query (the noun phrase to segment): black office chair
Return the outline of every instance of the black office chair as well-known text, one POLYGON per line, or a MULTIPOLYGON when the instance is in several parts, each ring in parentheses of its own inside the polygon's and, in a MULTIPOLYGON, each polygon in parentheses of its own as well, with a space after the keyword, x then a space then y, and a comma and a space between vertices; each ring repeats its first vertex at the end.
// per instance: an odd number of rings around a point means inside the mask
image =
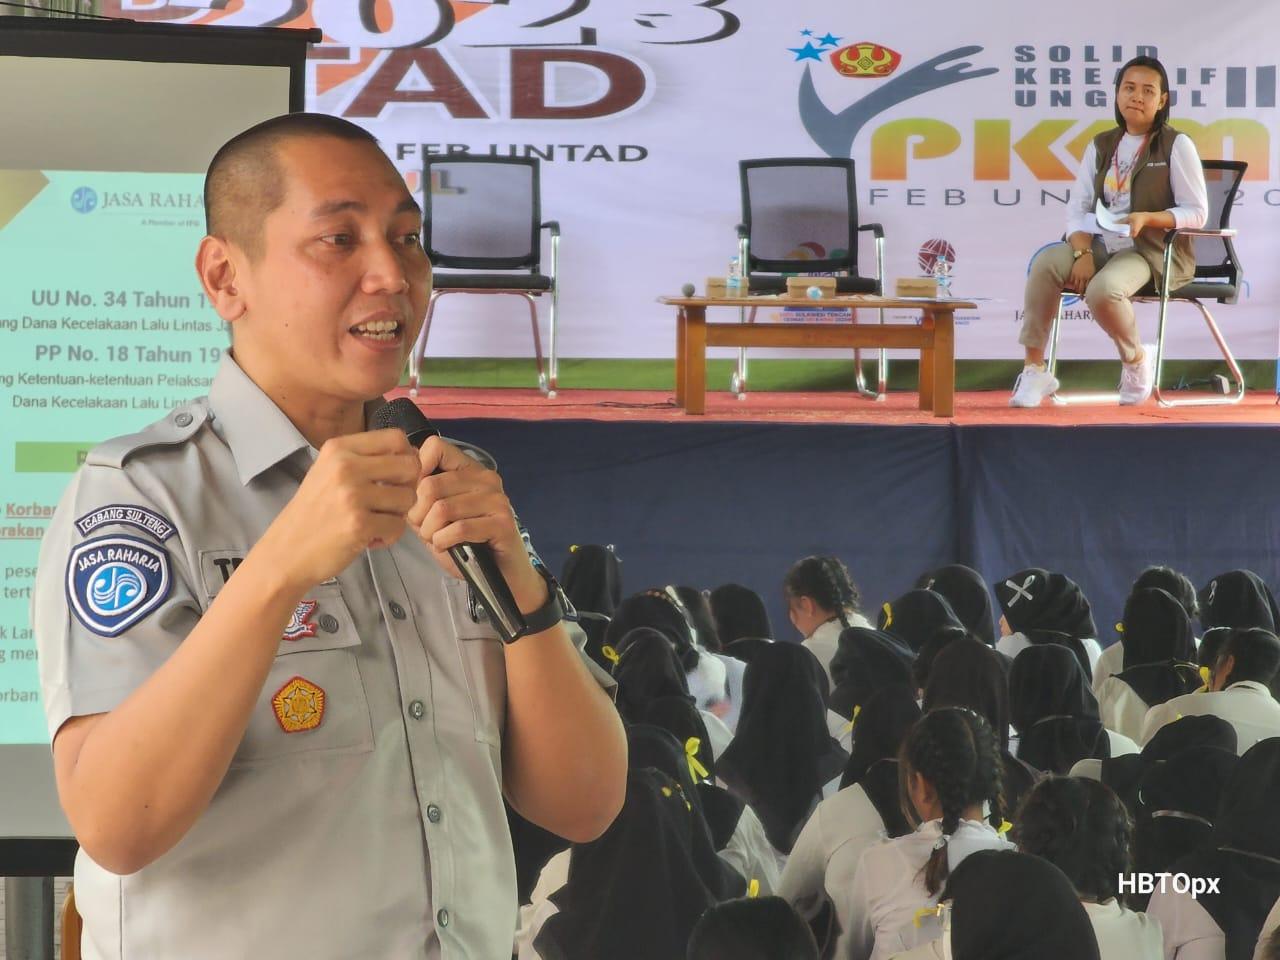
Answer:
MULTIPOLYGON (((837 294, 883 294, 884 264, 884 230, 879 223, 858 224, 854 160, 830 158, 764 158, 739 161, 743 220, 737 227, 740 261, 750 295, 786 293, 786 275, 813 273, 835 273, 837 294), (858 241, 860 232, 871 232, 875 238, 876 276, 866 278, 858 273, 858 241)), ((854 349, 857 392, 871 399, 884 399, 889 365, 885 349, 878 350, 878 390, 870 391, 866 385, 860 349, 854 349)), ((747 348, 741 348, 730 388, 740 399, 745 396, 747 381, 747 348)), ((755 322, 755 307, 747 315, 745 309, 739 313, 744 322, 755 322)), ((879 310, 880 323, 884 323, 884 310, 879 310)))
MULTIPOLYGON (((1237 231, 1229 227, 1231 211, 1247 166, 1245 161, 1204 160, 1202 164, 1208 193, 1209 211, 1205 229, 1177 229, 1167 232, 1164 254, 1164 279, 1158 291, 1152 283, 1133 297, 1134 301, 1159 303, 1154 396, 1161 407, 1239 403, 1245 396, 1244 376, 1212 315, 1202 301, 1209 300, 1222 304, 1236 304, 1241 289, 1243 272, 1233 245, 1237 231), (1160 386, 1163 368, 1167 313, 1169 302, 1187 302, 1198 308, 1237 386, 1234 392, 1221 396, 1202 396, 1174 400, 1163 396, 1160 386), (1196 261, 1195 275, 1191 282, 1175 290, 1168 290, 1174 239, 1180 236, 1193 237, 1196 261)), ((1064 393, 1060 391, 1052 397, 1057 404, 1115 402, 1118 393, 1064 393)), ((1061 325, 1062 297, 1052 326, 1046 365, 1050 373, 1056 375, 1058 341, 1061 325)))
POLYGON ((410 356, 410 393, 416 396, 421 366, 437 301, 447 293, 502 294, 523 297, 529 305, 540 391, 548 397, 555 397, 558 371, 557 336, 559 223, 541 220, 539 161, 535 158, 453 155, 423 157, 424 246, 434 268, 434 281, 425 319, 410 356), (549 368, 545 372, 535 297, 550 297, 549 321, 550 343, 549 368), (542 273, 541 231, 550 233, 550 271, 542 273))

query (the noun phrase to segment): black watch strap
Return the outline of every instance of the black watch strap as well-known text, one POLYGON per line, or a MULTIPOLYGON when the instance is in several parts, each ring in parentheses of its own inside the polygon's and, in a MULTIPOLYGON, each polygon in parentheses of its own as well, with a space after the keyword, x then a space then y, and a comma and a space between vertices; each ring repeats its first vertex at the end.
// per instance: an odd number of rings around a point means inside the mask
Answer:
POLYGON ((572 607, 558 582, 545 567, 536 563, 534 567, 547 583, 548 591, 547 601, 538 609, 523 615, 523 625, 513 636, 501 638, 507 643, 512 643, 525 636, 542 632, 548 629, 572 615, 572 607))

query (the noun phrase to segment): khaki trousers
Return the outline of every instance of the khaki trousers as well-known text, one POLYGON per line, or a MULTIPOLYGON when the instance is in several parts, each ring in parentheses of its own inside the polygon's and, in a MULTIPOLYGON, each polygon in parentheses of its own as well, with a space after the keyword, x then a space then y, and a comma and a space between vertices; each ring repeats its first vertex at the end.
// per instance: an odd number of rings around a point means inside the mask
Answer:
MULTIPOLYGON (((1141 255, 1131 248, 1109 256, 1100 240, 1094 239, 1093 256, 1098 269, 1085 291, 1085 301, 1096 322, 1114 340, 1122 363, 1135 362, 1143 349, 1130 297, 1152 280, 1151 269, 1141 255)), ((1025 289, 1024 316, 1019 344, 1043 350, 1048 342, 1053 319, 1058 309, 1060 295, 1074 265, 1071 245, 1063 241, 1042 250, 1033 260, 1025 289)))

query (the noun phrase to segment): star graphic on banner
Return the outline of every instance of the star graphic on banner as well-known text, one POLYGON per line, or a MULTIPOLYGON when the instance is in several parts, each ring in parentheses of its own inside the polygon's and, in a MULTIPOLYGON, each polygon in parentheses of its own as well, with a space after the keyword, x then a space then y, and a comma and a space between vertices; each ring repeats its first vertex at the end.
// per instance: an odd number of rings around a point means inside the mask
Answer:
POLYGON ((842 38, 834 36, 829 32, 824 36, 818 39, 822 46, 837 46, 842 38))
POLYGON ((806 29, 799 32, 804 37, 812 37, 814 34, 812 30, 806 29))
POLYGON ((810 60, 821 62, 822 58, 818 47, 813 47, 812 43, 807 42, 802 48, 786 48, 791 52, 796 53, 795 62, 810 60))

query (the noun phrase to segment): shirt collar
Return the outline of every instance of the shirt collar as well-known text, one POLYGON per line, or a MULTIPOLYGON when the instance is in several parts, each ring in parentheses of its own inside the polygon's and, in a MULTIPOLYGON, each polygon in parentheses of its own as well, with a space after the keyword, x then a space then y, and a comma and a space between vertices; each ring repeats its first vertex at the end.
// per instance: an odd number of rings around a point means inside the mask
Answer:
MULTIPOLYGON (((257 476, 301 450, 312 449, 309 442, 283 412, 243 370, 228 351, 223 355, 209 392, 209 406, 222 435, 230 447, 242 485, 246 485, 257 476)), ((365 404, 365 424, 376 409, 387 401, 380 397, 365 404)))
POLYGON ((1231 684, 1226 690, 1234 690, 1249 691, 1271 697, 1270 689, 1264 684, 1254 681, 1241 681, 1236 683, 1231 684))

